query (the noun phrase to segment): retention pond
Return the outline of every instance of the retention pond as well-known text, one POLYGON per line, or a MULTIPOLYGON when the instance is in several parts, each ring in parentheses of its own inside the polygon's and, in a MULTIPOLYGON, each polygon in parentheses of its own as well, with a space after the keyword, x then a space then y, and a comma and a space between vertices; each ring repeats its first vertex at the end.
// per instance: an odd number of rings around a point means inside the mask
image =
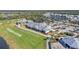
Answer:
POLYGON ((1 38, 0 36, 0 49, 9 49, 9 45, 7 43, 2 36, 1 38))

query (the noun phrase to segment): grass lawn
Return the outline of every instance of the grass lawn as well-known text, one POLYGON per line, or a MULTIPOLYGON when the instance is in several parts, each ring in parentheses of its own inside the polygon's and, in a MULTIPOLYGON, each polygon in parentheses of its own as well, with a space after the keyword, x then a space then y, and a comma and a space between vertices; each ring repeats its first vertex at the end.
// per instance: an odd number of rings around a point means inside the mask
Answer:
POLYGON ((7 20, 5 21, 0 21, 2 24, 0 26, 0 37, 1 35, 4 39, 5 37, 6 42, 7 41, 11 48, 25 48, 30 49, 28 48, 37 49, 41 49, 46 48, 45 44, 46 46, 45 42, 47 41, 43 40, 46 38, 42 36, 34 33, 32 32, 26 31, 19 29, 14 26, 16 24, 14 24, 16 20, 7 20), (22 36, 20 37, 18 36, 8 31, 7 32, 7 28, 9 28, 15 32, 20 34, 22 36))

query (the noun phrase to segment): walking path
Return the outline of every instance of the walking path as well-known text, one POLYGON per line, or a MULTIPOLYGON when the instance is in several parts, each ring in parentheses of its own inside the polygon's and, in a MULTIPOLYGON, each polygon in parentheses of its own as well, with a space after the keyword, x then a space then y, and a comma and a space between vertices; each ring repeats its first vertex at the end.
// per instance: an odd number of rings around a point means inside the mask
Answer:
POLYGON ((47 38, 46 43, 46 48, 49 49, 49 40, 47 38))
MULTIPOLYGON (((19 27, 20 29, 28 31, 41 35, 45 37, 47 37, 47 35, 41 33, 30 29, 26 28, 19 27)), ((46 43, 46 48, 49 49, 49 40, 47 38, 46 43)))
POLYGON ((41 33, 30 29, 26 28, 19 27, 20 29, 28 31, 41 35, 45 37, 47 37, 47 35, 41 33))

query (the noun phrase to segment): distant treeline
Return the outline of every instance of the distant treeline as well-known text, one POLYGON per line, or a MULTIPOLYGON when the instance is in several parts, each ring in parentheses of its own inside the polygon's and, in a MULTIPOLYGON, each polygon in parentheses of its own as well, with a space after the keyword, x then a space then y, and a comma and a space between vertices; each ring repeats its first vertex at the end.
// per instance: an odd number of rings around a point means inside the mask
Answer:
POLYGON ((49 12, 58 13, 65 14, 69 14, 73 15, 71 14, 75 15, 79 15, 79 10, 0 10, 0 20, 7 19, 12 19, 23 18, 37 20, 44 20, 48 19, 44 16, 43 15, 44 13, 49 12))
POLYGON ((51 12, 64 14, 75 15, 79 15, 79 10, 52 10, 51 12))
POLYGON ((14 13, 24 13, 29 15, 31 14, 35 15, 33 14, 42 14, 46 12, 50 12, 59 13, 66 14, 70 14, 79 15, 79 10, 0 10, 0 13, 5 13, 6 14, 11 13, 9 14, 14 13))
POLYGON ((32 20, 42 21, 48 19, 44 16, 42 15, 46 12, 40 11, 0 11, 0 20, 8 20, 15 19, 24 18, 32 20))

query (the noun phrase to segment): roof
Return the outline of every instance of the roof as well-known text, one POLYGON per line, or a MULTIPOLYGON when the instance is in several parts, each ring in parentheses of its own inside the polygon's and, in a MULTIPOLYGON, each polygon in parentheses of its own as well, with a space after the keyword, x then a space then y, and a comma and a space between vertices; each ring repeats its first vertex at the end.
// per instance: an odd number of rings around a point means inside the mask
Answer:
POLYGON ((26 23, 26 24, 28 27, 36 29, 42 31, 46 31, 50 30, 51 27, 49 26, 47 26, 47 24, 43 22, 43 23, 30 22, 26 23))
POLYGON ((72 36, 68 36, 63 38, 60 40, 64 41, 64 43, 68 44, 70 47, 75 48, 79 48, 79 39, 78 38, 70 37, 72 36))

